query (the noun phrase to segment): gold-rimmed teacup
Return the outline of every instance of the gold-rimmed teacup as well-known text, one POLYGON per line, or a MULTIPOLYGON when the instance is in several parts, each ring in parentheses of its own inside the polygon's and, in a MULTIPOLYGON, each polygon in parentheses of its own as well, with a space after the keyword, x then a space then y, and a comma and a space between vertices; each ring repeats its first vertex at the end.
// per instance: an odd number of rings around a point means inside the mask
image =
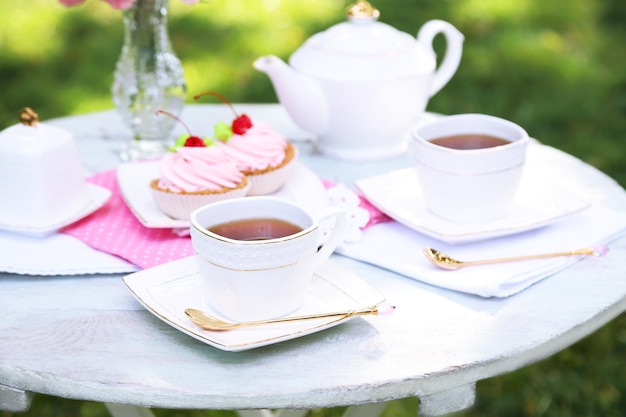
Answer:
POLYGON ((231 199, 211 204, 198 209, 191 214, 191 237, 196 256, 199 274, 209 303, 216 312, 229 319, 237 321, 260 320, 283 316, 296 310, 305 302, 308 286, 314 272, 332 253, 342 240, 346 222, 345 212, 338 209, 330 209, 316 216, 294 202, 276 197, 261 196, 231 199), (320 220, 334 218, 334 228, 325 241, 320 230, 320 220))
POLYGON ((459 114, 439 118, 415 128, 412 132, 412 147, 416 170, 424 199, 430 211, 441 218, 451 222, 468 224, 492 221, 506 217, 512 208, 526 160, 526 150, 530 141, 528 134, 522 127, 510 121, 489 115, 481 114, 459 114))

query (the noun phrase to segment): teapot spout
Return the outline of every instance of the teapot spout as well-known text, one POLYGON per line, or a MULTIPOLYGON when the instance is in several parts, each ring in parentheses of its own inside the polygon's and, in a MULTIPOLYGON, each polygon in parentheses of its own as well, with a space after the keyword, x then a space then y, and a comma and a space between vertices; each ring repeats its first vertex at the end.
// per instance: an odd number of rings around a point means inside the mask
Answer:
POLYGON ((267 74, 272 83, 280 102, 297 125, 303 129, 319 135, 326 131, 329 122, 327 105, 322 91, 314 81, 307 76, 301 74, 294 70, 278 57, 270 55, 258 58, 253 64, 254 68, 267 74))

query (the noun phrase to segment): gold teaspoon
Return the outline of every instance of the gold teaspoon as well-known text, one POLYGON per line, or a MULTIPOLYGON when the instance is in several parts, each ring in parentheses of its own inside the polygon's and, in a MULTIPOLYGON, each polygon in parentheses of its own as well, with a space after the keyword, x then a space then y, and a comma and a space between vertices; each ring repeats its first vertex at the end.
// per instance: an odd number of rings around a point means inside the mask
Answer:
POLYGON ((395 307, 385 302, 380 304, 360 309, 335 312, 313 314, 300 316, 283 317, 272 319, 255 321, 239 322, 228 322, 221 320, 202 311, 192 308, 187 308, 184 313, 197 325, 206 330, 217 331, 225 331, 244 327, 259 326, 271 324, 310 320, 322 318, 335 317, 346 318, 359 315, 378 315, 391 314, 395 307))
POLYGON ((604 256, 608 251, 606 246, 594 246, 571 251, 522 256, 491 259, 471 261, 459 261, 443 253, 431 248, 424 248, 423 253, 427 259, 441 269, 450 270, 456 270, 464 267, 507 262, 512 262, 536 259, 564 256, 587 255, 604 256))

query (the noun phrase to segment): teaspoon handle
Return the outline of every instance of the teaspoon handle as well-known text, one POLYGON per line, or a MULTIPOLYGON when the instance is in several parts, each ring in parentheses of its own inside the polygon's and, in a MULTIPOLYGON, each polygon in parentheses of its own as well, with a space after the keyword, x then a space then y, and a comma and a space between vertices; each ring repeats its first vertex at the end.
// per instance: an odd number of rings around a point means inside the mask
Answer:
POLYGON ((499 258, 495 259, 478 260, 474 261, 466 261, 462 262, 460 266, 468 266, 489 264, 498 263, 512 262, 536 259, 556 257, 564 256, 587 255, 595 255, 595 248, 591 247, 576 250, 542 254, 529 255, 523 256, 499 258))
POLYGON ((278 323, 284 323, 309 320, 332 317, 340 317, 345 318, 359 315, 378 314, 378 306, 372 306, 355 310, 350 310, 335 312, 321 313, 299 316, 281 317, 273 319, 231 323, 237 327, 247 327, 278 323))
POLYGON ((392 313, 395 307, 385 301, 376 305, 371 306, 359 309, 322 313, 318 313, 306 315, 286 317, 282 317, 271 319, 242 322, 225 322, 214 318, 199 310, 187 308, 184 313, 197 325, 207 330, 218 331, 226 331, 244 327, 259 326, 276 323, 283 323, 310 320, 333 317, 337 317, 343 319, 359 315, 386 315, 392 313))

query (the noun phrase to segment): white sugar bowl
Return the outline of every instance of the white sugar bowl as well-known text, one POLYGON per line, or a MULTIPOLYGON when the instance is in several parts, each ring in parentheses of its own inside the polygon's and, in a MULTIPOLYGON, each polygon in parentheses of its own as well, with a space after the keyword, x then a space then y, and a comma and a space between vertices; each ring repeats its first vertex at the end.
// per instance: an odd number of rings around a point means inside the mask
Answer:
POLYGON ((38 116, 32 109, 26 108, 20 112, 21 123, 9 127, 0 132, 0 195, 2 199, 0 206, 0 227, 35 229, 61 222, 69 216, 81 210, 89 202, 89 196, 83 166, 73 136, 67 131, 38 122, 38 116))

